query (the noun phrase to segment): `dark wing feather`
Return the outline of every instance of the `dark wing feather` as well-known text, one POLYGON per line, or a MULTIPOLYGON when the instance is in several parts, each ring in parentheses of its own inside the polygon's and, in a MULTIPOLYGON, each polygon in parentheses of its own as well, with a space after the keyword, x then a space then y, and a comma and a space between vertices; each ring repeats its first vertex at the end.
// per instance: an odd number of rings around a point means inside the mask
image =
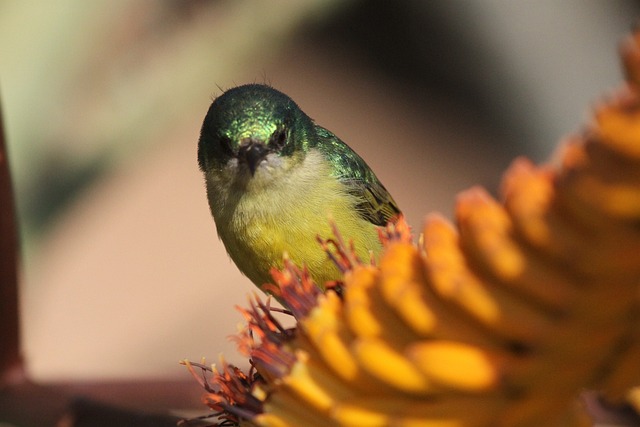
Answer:
POLYGON ((349 193, 356 197, 359 202, 356 207, 360 215, 365 219, 376 225, 383 226, 400 212, 399 208, 393 198, 360 156, 338 138, 329 131, 316 125, 317 136, 324 141, 315 147, 321 150, 333 165, 336 177, 345 184, 349 193))

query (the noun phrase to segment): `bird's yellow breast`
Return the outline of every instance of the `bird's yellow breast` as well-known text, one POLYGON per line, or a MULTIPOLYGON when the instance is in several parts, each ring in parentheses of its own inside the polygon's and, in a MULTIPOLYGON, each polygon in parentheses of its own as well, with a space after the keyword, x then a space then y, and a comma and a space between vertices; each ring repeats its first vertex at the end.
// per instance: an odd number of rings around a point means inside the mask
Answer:
POLYGON ((235 179, 234 183, 222 182, 220 177, 207 177, 207 187, 211 208, 219 235, 232 259, 243 273, 258 286, 271 281, 270 267, 282 267, 282 259, 285 251, 297 265, 305 264, 318 284, 339 278, 338 271, 317 243, 316 236, 331 237, 329 218, 334 220, 346 241, 353 239, 360 258, 367 259, 370 251, 378 252, 380 248, 376 226, 360 217, 355 208, 357 201, 330 172, 330 166, 319 152, 312 150, 302 160, 277 158, 269 159, 259 167, 254 176, 238 180, 230 174, 228 179, 235 179))

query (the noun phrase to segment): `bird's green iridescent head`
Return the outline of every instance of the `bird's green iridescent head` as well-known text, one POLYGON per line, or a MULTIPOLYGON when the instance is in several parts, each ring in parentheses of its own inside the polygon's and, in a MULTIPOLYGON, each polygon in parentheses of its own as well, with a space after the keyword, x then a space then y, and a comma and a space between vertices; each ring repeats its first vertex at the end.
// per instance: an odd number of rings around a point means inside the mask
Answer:
POLYGON ((246 164, 253 175, 260 162, 268 155, 291 156, 296 153, 305 152, 309 144, 307 136, 313 129, 313 121, 302 112, 292 99, 286 95, 268 86, 259 84, 250 84, 229 89, 213 101, 204 120, 198 146, 198 160, 201 171, 221 170, 230 160, 235 159, 241 164, 246 164))

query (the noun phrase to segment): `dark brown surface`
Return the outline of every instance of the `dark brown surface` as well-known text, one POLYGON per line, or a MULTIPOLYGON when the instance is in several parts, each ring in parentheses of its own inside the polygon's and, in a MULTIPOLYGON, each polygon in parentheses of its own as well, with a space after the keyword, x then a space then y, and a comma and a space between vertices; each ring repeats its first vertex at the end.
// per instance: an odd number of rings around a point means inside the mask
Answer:
POLYGON ((199 403, 202 392, 197 383, 189 379, 183 381, 87 382, 61 383, 42 385, 25 382, 8 387, 0 391, 0 422, 7 422, 20 427, 43 427, 54 426, 58 427, 99 426, 158 426, 175 425, 180 418, 172 411, 189 411, 190 416, 206 414, 207 410, 205 406, 199 403))
POLYGON ((18 258, 18 247, 16 219, 11 181, 2 120, 2 111, 0 107, 0 350, 0 390, 5 384, 19 380, 22 375, 22 363, 20 351, 19 329, 17 268, 18 258))

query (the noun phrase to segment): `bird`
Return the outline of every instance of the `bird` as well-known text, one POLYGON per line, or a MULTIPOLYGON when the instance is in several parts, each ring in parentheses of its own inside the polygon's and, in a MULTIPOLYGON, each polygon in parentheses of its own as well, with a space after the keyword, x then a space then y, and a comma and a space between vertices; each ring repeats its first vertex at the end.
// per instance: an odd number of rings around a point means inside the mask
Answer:
POLYGON ((227 90, 213 100, 205 116, 198 141, 197 155, 199 168, 203 172, 209 207, 216 226, 217 233, 231 259, 245 276, 261 289, 271 281, 271 268, 283 268, 283 255, 299 266, 304 266, 316 284, 322 288, 326 282, 339 280, 342 273, 318 244, 318 237, 325 239, 332 236, 331 222, 335 223, 345 241, 352 241, 359 257, 368 261, 371 255, 378 256, 382 249, 378 230, 401 214, 398 205, 370 168, 358 154, 330 131, 318 125, 287 95, 268 85, 255 83, 238 86, 227 90))

